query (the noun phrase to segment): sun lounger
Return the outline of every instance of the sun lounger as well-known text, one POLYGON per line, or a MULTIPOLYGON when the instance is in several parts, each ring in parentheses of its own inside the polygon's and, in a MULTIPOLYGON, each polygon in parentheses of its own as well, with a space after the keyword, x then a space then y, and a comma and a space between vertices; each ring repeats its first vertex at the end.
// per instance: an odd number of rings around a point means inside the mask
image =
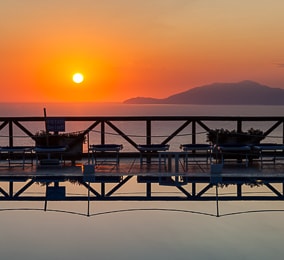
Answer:
POLYGON ((243 145, 234 144, 230 145, 220 145, 214 148, 215 149, 211 152, 218 154, 216 156, 220 155, 222 164, 224 165, 225 158, 226 159, 235 159, 238 161, 242 161, 240 160, 245 159, 245 164, 247 168, 248 166, 249 160, 249 156, 251 152, 251 146, 247 145, 243 145))
MULTIPOLYGON (((140 167, 142 167, 144 162, 144 158, 146 158, 146 164, 149 166, 151 162, 151 157, 154 155, 158 156, 159 151, 160 152, 169 150, 169 145, 167 144, 150 144, 148 145, 138 145, 137 148, 139 150, 140 154, 140 167)), ((160 158, 158 161, 159 166, 160 168, 160 158)))
POLYGON ((117 167, 119 164, 119 152, 123 149, 123 145, 121 144, 98 144, 94 145, 94 144, 89 146, 89 153, 91 153, 92 157, 92 164, 99 164, 97 163, 104 164, 115 164, 117 167), (113 153, 114 154, 116 158, 115 161, 109 159, 113 153), (98 153, 99 153, 101 158, 104 157, 104 159, 99 161, 98 158, 98 153))
POLYGON ((193 164, 205 162, 207 165, 209 161, 211 163, 212 146, 208 144, 184 144, 180 145, 180 147, 185 152, 185 157, 184 159, 186 171, 188 169, 188 165, 192 163, 193 164))
POLYGON ((266 143, 262 143, 264 144, 261 144, 253 146, 253 149, 258 152, 260 157, 261 167, 263 167, 264 160, 265 161, 272 161, 274 165, 276 164, 276 160, 284 159, 284 144, 266 143), (266 160, 263 158, 267 158, 266 160))
POLYGON ((149 145, 138 145, 137 148, 140 152, 152 152, 165 151, 169 149, 169 145, 165 144, 166 145, 162 144, 151 144, 149 145))
POLYGON ((7 159, 8 163, 8 167, 14 166, 15 165, 19 165, 23 167, 24 169, 26 163, 27 164, 33 164, 33 159, 31 153, 32 155, 33 147, 19 146, 10 147, 6 146, 7 147, 0 147, 0 157, 2 160, 2 153, 4 156, 6 161, 7 159), (31 156, 30 157, 28 161, 26 157, 26 156, 29 152, 31 156))
POLYGON ((68 147, 62 146, 38 146, 33 149, 36 154, 36 157, 37 167, 39 164, 38 162, 40 161, 40 165, 58 165, 63 163, 63 154, 66 152, 67 148, 68 147), (38 157, 43 157, 41 156, 46 155, 47 158, 43 159, 38 157), (52 158, 52 157, 56 157, 57 158, 52 158), (58 157, 59 155, 59 159, 58 157))

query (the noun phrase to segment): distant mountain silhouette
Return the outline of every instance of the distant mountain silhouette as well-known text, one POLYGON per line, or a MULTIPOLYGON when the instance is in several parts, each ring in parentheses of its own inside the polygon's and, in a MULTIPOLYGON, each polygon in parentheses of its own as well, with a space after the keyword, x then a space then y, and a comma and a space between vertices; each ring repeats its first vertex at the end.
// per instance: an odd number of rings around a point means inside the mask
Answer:
POLYGON ((124 101, 123 103, 128 104, 196 104, 229 105, 284 105, 284 89, 278 88, 274 88, 259 84, 259 83, 247 80, 235 83, 216 83, 193 88, 187 91, 176 94, 163 99, 158 99, 147 97, 138 97, 129 99, 124 101))

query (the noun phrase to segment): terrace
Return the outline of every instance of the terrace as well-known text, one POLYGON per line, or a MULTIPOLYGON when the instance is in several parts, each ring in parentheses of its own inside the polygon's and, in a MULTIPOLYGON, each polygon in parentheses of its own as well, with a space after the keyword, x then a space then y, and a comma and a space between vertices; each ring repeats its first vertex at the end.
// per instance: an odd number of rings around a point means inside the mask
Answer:
MULTIPOLYGON (((54 155, 60 163, 53 163, 54 158, 48 158, 48 163, 38 163, 44 155, 39 155, 35 149, 35 143, 36 133, 46 127, 47 117, 24 117, 0 118, 1 141, 2 145, 0 168, 0 200, 28 200, 32 201, 63 200, 69 201, 82 200, 163 200, 181 201, 224 200, 284 200, 284 167, 282 160, 284 156, 282 144, 284 139, 284 117, 197 117, 184 116, 178 117, 165 116, 161 117, 155 117, 65 117, 49 118, 57 122, 72 125, 72 131, 77 126, 85 126, 83 130, 79 129, 80 135, 85 137, 81 157, 72 157, 56 147, 43 151, 47 155, 54 155), (243 157, 238 157, 222 160, 218 157, 214 157, 216 150, 204 146, 206 142, 206 133, 221 125, 229 125, 239 133, 245 128, 262 127, 264 142, 277 144, 258 151, 259 155, 248 161, 243 157), (86 190, 87 195, 69 195, 66 191, 70 183, 77 183, 86 190), (143 192, 138 195, 122 195, 118 192, 127 185, 143 187, 143 192), (27 191, 34 186, 45 189, 42 195, 31 195, 27 191), (218 187, 225 187, 229 185, 233 187, 233 192, 225 195, 218 192, 218 187), (264 189, 265 193, 249 194, 245 192, 248 186, 254 189, 264 189), (109 148, 97 152, 95 161, 93 151, 89 149, 94 143, 100 148, 109 148), (161 194, 157 191, 166 187, 176 191, 161 194), (184 150, 180 149, 180 144, 187 144, 191 149, 184 150), (213 168, 216 162, 221 168, 217 173, 213 168), (129 132, 130 125, 135 131, 139 129, 135 135, 129 132), (117 145, 122 145, 123 149, 117 150, 117 145)), ((59 135, 60 129, 51 135, 59 135)))

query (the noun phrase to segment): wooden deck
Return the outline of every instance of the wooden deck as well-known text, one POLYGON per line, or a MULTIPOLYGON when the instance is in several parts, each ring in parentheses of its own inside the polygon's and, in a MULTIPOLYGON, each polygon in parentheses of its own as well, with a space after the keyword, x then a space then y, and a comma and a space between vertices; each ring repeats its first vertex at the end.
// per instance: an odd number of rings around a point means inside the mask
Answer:
MULTIPOLYGON (((56 200, 73 201, 110 200, 143 200, 186 201, 247 200, 284 200, 284 150, 282 146, 284 142, 284 117, 264 117, 188 116, 136 116, 134 117, 57 117, 56 120, 62 120, 67 123, 74 123, 79 122, 86 123, 86 129, 78 129, 86 139, 82 152, 89 152, 90 145, 98 143, 104 147, 109 139, 108 135, 115 136, 115 142, 123 146, 123 151, 119 153, 119 164, 109 156, 96 161, 95 166, 87 171, 83 167, 89 164, 90 154, 74 164, 68 161, 63 165, 37 165, 34 150, 23 150, 24 145, 35 147, 36 131, 35 124, 42 130, 46 122, 46 117, 0 117, 0 131, 3 136, 0 163, 0 200, 11 201, 15 200, 38 201, 56 200), (275 142, 281 146, 277 151, 267 151, 266 146, 260 149, 259 157, 255 158, 250 162, 251 157, 248 150, 242 149, 242 157, 238 156, 238 160, 246 158, 246 162, 223 157, 224 163, 222 170, 216 174, 211 173, 211 163, 208 159, 208 149, 202 150, 198 145, 204 143, 208 132, 215 128, 218 121, 218 127, 223 122, 228 123, 240 134, 245 129, 261 124, 265 143, 275 142), (194 146, 191 159, 193 164, 187 165, 183 164, 189 150, 180 150, 180 144, 190 144, 194 146), (87 194, 68 192, 69 185, 75 184, 87 194), (227 193, 218 194, 218 188, 232 186, 234 190, 227 193), (140 129, 140 133, 132 132, 128 133, 127 124, 135 125, 134 129, 140 129), (168 132, 161 135, 154 135, 160 131, 161 126, 166 127, 168 132), (255 192, 246 192, 247 187, 255 190, 262 189, 265 193, 255 192), (141 145, 151 146, 151 151, 141 151, 141 145), (125 191, 139 189, 139 193, 119 192, 123 187, 125 191), (28 161, 29 156, 34 157, 33 164, 28 161), (146 160, 141 160, 141 153, 145 153, 146 160), (160 148, 169 145, 170 149, 161 150, 160 148), (203 155, 196 157, 198 149, 203 155), (174 192, 163 192, 171 188, 174 192), (18 157, 8 157, 17 153, 18 157), (33 191, 40 188, 39 193, 33 191), (149 152, 153 158, 148 158, 149 152), (17 132, 24 134, 19 136, 17 132), (158 149, 152 150, 158 145, 158 149)), ((55 156, 58 151, 63 159, 63 151, 56 150, 55 156)), ((54 163, 46 160, 45 164, 54 163)), ((76 185, 72 190, 78 190, 76 185)))
POLYGON ((228 162, 224 165, 221 173, 215 174, 211 174, 211 165, 203 162, 199 162, 189 165, 186 172, 183 159, 178 160, 179 167, 172 167, 170 172, 167 163, 159 166, 156 160, 146 165, 140 165, 141 162, 139 157, 121 157, 119 165, 109 164, 109 158, 101 158, 100 163, 94 167, 94 173, 84 173, 84 166, 89 164, 88 158, 78 162, 74 165, 67 162, 63 165, 49 166, 39 166, 35 163, 32 165, 28 164, 23 168, 19 160, 19 164, 9 167, 6 162, 1 161, 0 174, 0 200, 42 201, 53 200, 75 201, 92 200, 133 200, 137 201, 146 200, 186 201, 235 200, 284 200, 284 164, 269 164, 261 166, 260 161, 256 160, 247 167, 243 162, 232 161, 228 162), (117 191, 128 184, 132 188, 139 184, 145 187, 145 193, 141 195, 129 194, 122 195, 117 191), (70 183, 77 183, 87 191, 89 195, 68 195, 66 189, 70 183), (267 189, 269 194, 256 193, 256 195, 247 194, 242 190, 247 185, 256 189, 260 187, 267 189), (217 188, 227 185, 232 185, 236 187, 235 194, 228 194, 218 195, 217 188), (30 195, 27 191, 38 183, 46 187, 46 191, 40 195, 30 195), (172 194, 172 192, 161 195, 159 190, 166 187, 178 190, 172 194))
MULTIPOLYGON (((198 161, 189 163, 187 171, 183 159, 179 159, 178 172, 174 160, 170 171, 167 164, 162 161, 160 167, 157 160, 157 158, 148 164, 140 165, 140 159, 137 157, 122 157, 118 166, 109 161, 109 158, 102 158, 98 164, 94 166, 94 175, 99 176, 173 176, 196 177, 210 177, 215 174, 211 174, 211 164, 198 161)), ((4 161, 0 161, 0 178, 7 177, 18 177, 16 176, 31 178, 31 177, 50 176, 82 177, 84 174, 84 166, 92 163, 87 158, 76 162, 76 166, 67 161, 63 165, 37 166, 34 160, 32 165, 27 164, 22 167, 22 161, 16 161, 10 166, 4 161)), ((255 160, 246 167, 245 163, 232 160, 223 164, 222 172, 217 175, 227 177, 241 177, 264 178, 284 178, 284 163, 279 162, 273 163, 273 161, 266 163, 261 167, 260 160, 255 160)))

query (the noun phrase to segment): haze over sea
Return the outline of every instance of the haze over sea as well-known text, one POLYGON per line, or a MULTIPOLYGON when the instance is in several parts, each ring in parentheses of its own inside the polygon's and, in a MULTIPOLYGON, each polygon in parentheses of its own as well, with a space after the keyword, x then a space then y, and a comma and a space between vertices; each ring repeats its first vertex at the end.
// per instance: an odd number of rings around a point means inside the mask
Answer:
POLYGON ((231 115, 238 116, 242 115, 245 116, 251 115, 256 116, 282 116, 284 106, 246 106, 232 105, 228 106, 224 105, 187 105, 183 104, 181 105, 177 104, 163 105, 159 104, 155 105, 128 104, 116 103, 42 103, 0 103, 0 117, 11 116, 43 116, 43 108, 46 108, 48 116, 122 116, 169 115, 180 115, 197 116, 202 115, 209 116, 213 115, 220 116, 224 115, 227 116, 231 115))
MULTIPOLYGON (((284 202, 256 202, 252 201, 236 202, 219 202, 220 217, 216 217, 216 202, 91 202, 91 216, 86 218, 87 202, 48 202, 48 211, 43 211, 44 202, 1 202, 0 211, 1 230, 0 243, 1 259, 69 259, 138 259, 248 259, 283 259, 284 250, 282 240, 284 233, 283 219, 284 215, 284 202)), ((48 116, 121 116, 180 115, 201 115, 272 116, 283 116, 284 106, 209 106, 187 105, 126 105, 113 103, 105 104, 38 104, 23 104, 1 103, 0 108, 0 117, 13 116, 43 116, 43 107, 47 109, 48 116)), ((120 192, 142 192, 141 187, 134 182, 131 190, 124 190, 120 192)), ((72 192, 86 192, 77 185, 73 185, 72 192)), ((177 189, 169 188, 169 192, 177 192, 177 189)), ((72 125, 68 131, 76 127, 72 125)), ((222 192, 230 192, 229 189, 222 192)))

